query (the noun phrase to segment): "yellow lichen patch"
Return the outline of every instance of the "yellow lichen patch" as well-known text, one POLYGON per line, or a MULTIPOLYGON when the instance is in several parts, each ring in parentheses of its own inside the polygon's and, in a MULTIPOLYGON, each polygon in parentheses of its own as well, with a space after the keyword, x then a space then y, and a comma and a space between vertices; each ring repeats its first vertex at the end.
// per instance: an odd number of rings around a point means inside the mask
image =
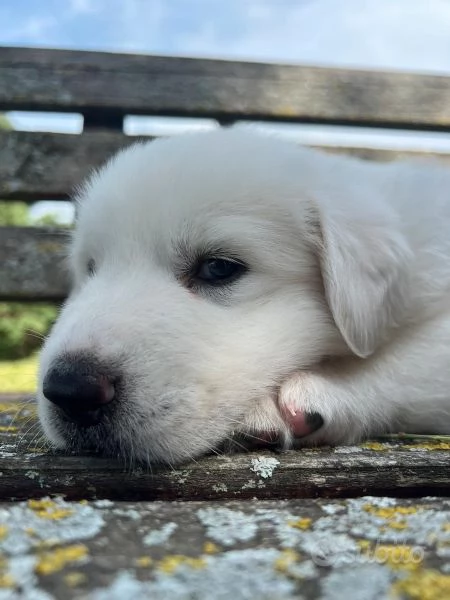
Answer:
POLYGON ((423 559, 423 550, 406 545, 398 544, 400 545, 379 545, 374 548, 374 557, 379 564, 386 564, 393 569, 415 570, 419 568, 423 559))
POLYGON ((148 567, 152 565, 153 561, 151 557, 147 556, 143 556, 136 559, 136 566, 141 567, 148 567))
POLYGON ((405 507, 400 506, 395 508, 395 514, 401 515, 405 515, 416 514, 418 510, 418 508, 413 506, 405 507))
POLYGON ((364 510, 372 515, 374 515, 383 519, 391 519, 397 515, 399 507, 395 506, 391 506, 383 507, 375 506, 372 504, 363 504, 363 510, 364 510))
POLYGON ((215 554, 219 552, 220 548, 215 544, 212 542, 208 541, 204 543, 203 548, 203 552, 206 554, 215 554))
POLYGON ((414 514, 418 511, 417 507, 412 506, 406 507, 399 506, 385 507, 379 507, 369 503, 363 504, 363 510, 375 516, 386 519, 393 519, 399 516, 414 514))
POLYGON ((70 587, 76 587, 86 582, 87 579, 85 574, 84 574, 80 572, 70 572, 65 575, 64 578, 65 583, 70 587))
POLYGON ((40 500, 28 500, 28 507, 39 517, 44 519, 57 520, 69 517, 73 514, 73 510, 61 508, 60 506, 51 500, 47 499, 40 500))
POLYGON ((45 511, 38 515, 41 518, 46 519, 57 520, 66 518, 72 515, 73 514, 73 510, 69 509, 56 509, 54 510, 49 512, 45 511))
POLYGON ((15 582, 13 577, 7 572, 8 562, 4 555, 0 555, 0 588, 11 588, 15 586, 15 582))
POLYGON ((8 532, 8 527, 5 525, 0 525, 0 540, 4 539, 7 536, 8 532))
POLYGON ((404 444, 401 448, 410 449, 434 450, 450 450, 450 442, 436 441, 432 441, 428 442, 420 442, 412 444, 404 444))
POLYGON ((386 523, 380 528, 380 532, 385 532, 387 528, 399 530, 403 530, 408 528, 408 522, 402 517, 417 513, 418 509, 413 506, 406 507, 402 506, 384 507, 379 507, 368 503, 363 506, 363 510, 379 518, 385 519, 386 523))
POLYGON ((311 527, 312 519, 310 518, 301 518, 295 521, 289 521, 288 524, 291 527, 303 530, 307 530, 311 527))
POLYGON ((0 432, 8 432, 12 433, 13 432, 17 432, 18 428, 15 426, 9 425, 7 426, 0 426, 0 432))
POLYGON ((12 576, 11 575, 6 573, 7 574, 0 574, 0 589, 3 588, 11 588, 15 586, 15 582, 12 576))
POLYGON ((171 574, 176 571, 179 566, 184 565, 188 566, 194 569, 201 569, 205 567, 207 563, 204 558, 194 558, 183 555, 168 555, 161 559, 158 563, 157 568, 164 573, 171 574))
POLYGON ((371 547, 371 543, 369 540, 361 539, 356 541, 360 549, 364 552, 369 551, 371 547))
POLYGON ((442 525, 442 530, 446 532, 450 532, 450 523, 446 523, 442 525))
POLYGON ((36 530, 30 527, 26 527, 28 528, 25 528, 25 533, 26 531, 27 535, 32 536, 36 535, 36 530))
POLYGON ((390 521, 386 524, 386 528, 387 527, 398 530, 403 530, 408 528, 408 524, 403 520, 396 521, 398 520, 392 520, 394 521, 390 521))
POLYGON ((36 573, 43 575, 48 575, 58 571, 65 567, 68 564, 79 561, 87 557, 88 551, 87 547, 81 544, 56 549, 53 551, 43 553, 39 558, 35 568, 36 573))
POLYGON ((429 569, 421 569, 396 582, 393 586, 392 590, 394 597, 402 598, 406 597, 412 600, 447 600, 450 596, 450 575, 444 575, 435 570, 429 569))
POLYGON ((43 510, 52 508, 55 506, 55 502, 47 498, 43 498, 45 499, 30 499, 27 504, 30 509, 35 510, 43 510))
POLYGON ((361 444, 361 447, 372 450, 379 451, 384 451, 388 449, 389 447, 382 443, 378 442, 368 442, 361 444))
POLYGON ((282 551, 279 557, 275 560, 274 564, 274 568, 278 571, 285 574, 289 574, 290 568, 294 564, 298 562, 301 556, 295 551, 291 549, 287 549, 282 551))

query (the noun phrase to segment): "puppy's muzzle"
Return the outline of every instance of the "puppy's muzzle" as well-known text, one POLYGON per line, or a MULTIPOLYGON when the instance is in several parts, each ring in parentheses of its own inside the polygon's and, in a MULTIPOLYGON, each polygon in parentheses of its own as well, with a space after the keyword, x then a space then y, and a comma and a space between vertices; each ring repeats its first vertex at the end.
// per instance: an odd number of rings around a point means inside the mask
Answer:
POLYGON ((66 418, 80 426, 85 427, 96 425, 101 421, 106 407, 113 401, 116 391, 113 379, 100 370, 93 360, 86 357, 72 357, 68 355, 63 358, 58 359, 51 367, 45 376, 43 383, 43 393, 46 398, 62 410, 66 418))

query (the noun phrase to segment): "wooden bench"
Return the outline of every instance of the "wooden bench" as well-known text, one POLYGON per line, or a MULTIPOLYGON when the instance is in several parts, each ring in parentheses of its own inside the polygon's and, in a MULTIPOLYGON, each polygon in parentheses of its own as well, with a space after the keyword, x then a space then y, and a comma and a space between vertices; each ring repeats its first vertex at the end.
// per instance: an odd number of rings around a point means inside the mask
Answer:
MULTIPOLYGON (((129 469, 113 461, 92 457, 66 456, 48 449, 40 438, 33 399, 3 395, 0 399, 0 597, 79 598, 274 598, 384 598, 390 593, 403 598, 450 598, 450 445, 445 439, 374 441, 358 446, 276 454, 267 452, 205 458, 174 470, 129 469)), ((266 64, 33 49, 0 48, 0 111, 47 111, 82 114, 85 123, 80 135, 0 130, 0 198, 8 201, 67 200, 72 188, 94 167, 132 140, 122 132, 125 115, 207 118, 224 125, 240 120, 266 121, 445 132, 450 129, 450 78, 400 73, 371 72, 266 64)), ((68 290, 62 263, 65 236, 55 229, 0 227, 0 301, 61 301, 68 290)), ((326 151, 347 152, 372 160, 392 160, 415 152, 335 147, 326 151)), ((429 154, 432 158, 449 161, 447 154, 429 154)))

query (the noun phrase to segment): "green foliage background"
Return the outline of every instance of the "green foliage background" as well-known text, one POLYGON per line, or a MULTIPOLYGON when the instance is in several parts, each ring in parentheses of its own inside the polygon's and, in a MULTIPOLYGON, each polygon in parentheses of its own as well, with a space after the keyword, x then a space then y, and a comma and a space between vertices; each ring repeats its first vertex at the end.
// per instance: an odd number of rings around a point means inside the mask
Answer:
MULTIPOLYGON (((0 303, 0 360, 23 358, 29 356, 41 345, 42 337, 46 335, 56 317, 57 309, 54 305, 44 304, 35 304, 9 303, 0 303)), ((31 225, 28 207, 26 203, 0 201, 0 226, 10 226, 31 225)), ((0 114, 0 129, 9 129, 10 125, 4 116, 0 114)), ((45 217, 45 225, 57 224, 49 217, 45 217)), ((0 389, 3 387, 0 381, 0 389)))
MULTIPOLYGON (((54 305, 44 304, 7 303, 1 302, 0 307, 0 359, 16 359, 28 356, 41 345, 42 338, 48 331, 56 316, 57 309, 54 305)), ((0 226, 30 225, 28 206, 24 203, 0 202, 0 226)))

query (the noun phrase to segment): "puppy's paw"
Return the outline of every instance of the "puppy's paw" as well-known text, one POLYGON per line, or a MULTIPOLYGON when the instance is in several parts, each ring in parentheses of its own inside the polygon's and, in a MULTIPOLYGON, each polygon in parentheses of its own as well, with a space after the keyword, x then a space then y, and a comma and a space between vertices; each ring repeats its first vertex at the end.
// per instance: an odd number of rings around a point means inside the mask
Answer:
POLYGON ((290 431, 295 445, 356 443, 365 437, 367 433, 365 420, 361 418, 361 410, 354 410, 355 406, 354 398, 336 381, 331 377, 311 372, 299 372, 290 377, 280 388, 278 399, 280 412, 290 431))

